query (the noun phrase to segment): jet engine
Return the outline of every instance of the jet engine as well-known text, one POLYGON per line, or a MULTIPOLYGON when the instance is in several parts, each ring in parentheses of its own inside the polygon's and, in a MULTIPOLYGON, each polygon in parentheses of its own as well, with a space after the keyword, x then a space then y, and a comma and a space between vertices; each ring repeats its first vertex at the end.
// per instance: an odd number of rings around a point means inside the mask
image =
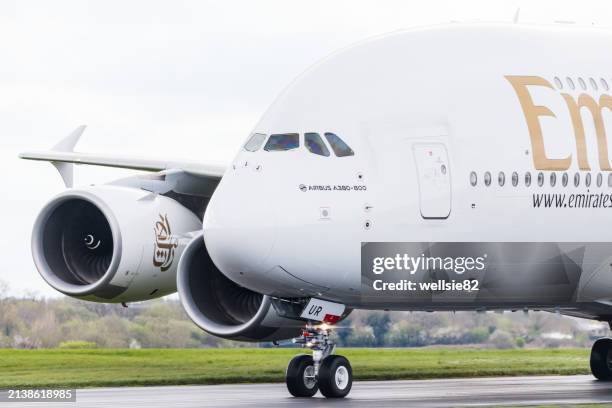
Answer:
POLYGON ((177 280, 178 291, 182 305, 193 322, 206 332, 226 339, 255 342, 280 340, 296 337, 304 326, 304 321, 281 317, 272 305, 271 298, 240 286, 225 276, 215 265, 208 254, 202 234, 198 234, 188 245, 179 261, 177 280))
POLYGON ((106 302, 126 302, 150 299, 172 293, 176 290, 176 270, 181 253, 196 231, 201 230, 201 221, 195 214, 171 198, 139 189, 112 185, 105 185, 65 191, 54 198, 43 208, 33 226, 32 247, 34 262, 41 276, 55 289, 67 295, 91 301, 106 302))

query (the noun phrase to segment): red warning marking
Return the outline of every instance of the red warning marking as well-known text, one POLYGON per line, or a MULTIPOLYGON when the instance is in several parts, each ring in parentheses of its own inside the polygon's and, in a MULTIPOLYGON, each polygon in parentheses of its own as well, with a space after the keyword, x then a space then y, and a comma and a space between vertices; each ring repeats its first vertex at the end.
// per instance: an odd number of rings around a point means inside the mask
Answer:
POLYGON ((340 316, 328 314, 326 314, 323 320, 326 323, 333 324, 337 323, 340 319, 340 316))

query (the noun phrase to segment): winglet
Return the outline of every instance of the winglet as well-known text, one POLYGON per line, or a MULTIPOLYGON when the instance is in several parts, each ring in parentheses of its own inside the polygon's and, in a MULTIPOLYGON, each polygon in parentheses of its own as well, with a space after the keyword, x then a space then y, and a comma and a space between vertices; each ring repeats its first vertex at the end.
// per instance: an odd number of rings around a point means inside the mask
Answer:
MULTIPOLYGON (((73 152, 74 148, 82 135, 87 125, 82 125, 78 127, 71 133, 54 146, 51 150, 63 152, 73 152)), ((66 187, 69 188, 73 187, 74 179, 74 165, 71 163, 51 161, 51 162, 58 171, 63 180, 66 187)))
POLYGON ((51 149, 55 151, 72 152, 77 143, 82 135, 87 125, 82 125, 77 127, 73 132, 63 139, 51 149))
POLYGON ((74 183, 74 168, 73 170, 74 165, 72 163, 56 162, 51 162, 52 165, 57 169, 65 184, 66 188, 72 188, 74 183))

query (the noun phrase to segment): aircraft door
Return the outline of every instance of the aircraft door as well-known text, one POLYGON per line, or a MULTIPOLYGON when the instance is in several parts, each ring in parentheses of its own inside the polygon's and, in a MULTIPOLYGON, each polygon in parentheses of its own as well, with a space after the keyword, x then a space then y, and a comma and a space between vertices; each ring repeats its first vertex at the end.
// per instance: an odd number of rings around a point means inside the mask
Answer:
POLYGON ((450 215, 451 209, 451 191, 450 168, 446 146, 442 143, 415 143, 413 146, 413 151, 416 167, 419 189, 419 200, 421 216, 425 219, 446 219, 450 215))

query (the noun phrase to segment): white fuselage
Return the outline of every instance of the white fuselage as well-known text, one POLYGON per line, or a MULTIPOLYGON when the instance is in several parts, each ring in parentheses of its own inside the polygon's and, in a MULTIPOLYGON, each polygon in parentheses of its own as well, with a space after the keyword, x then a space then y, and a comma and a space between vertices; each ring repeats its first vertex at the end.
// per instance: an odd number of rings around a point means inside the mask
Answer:
MULTIPOLYGON (((360 307, 361 242, 608 242, 611 237, 612 210, 601 204, 578 208, 574 205, 546 208, 533 206, 536 194, 609 194, 610 156, 605 150, 612 128, 612 107, 602 95, 612 95, 612 57, 608 52, 612 31, 589 28, 485 24, 481 25, 453 25, 408 31, 378 38, 336 53, 310 68, 285 90, 252 131, 261 134, 300 133, 300 147, 289 151, 241 150, 224 176, 210 202, 204 218, 204 237, 211 257, 222 272, 241 285, 261 293, 283 296, 316 296, 360 307), (343 157, 314 155, 304 147, 304 132, 332 132, 340 136, 355 152, 354 156, 343 157), (596 103, 599 116, 588 109, 590 99, 596 103), (485 172, 491 172, 491 186, 484 185, 485 172), (513 186, 512 173, 518 172, 518 184, 513 186), (569 183, 562 185, 563 173, 568 173, 569 183), (543 172, 543 186, 538 185, 538 173, 543 172), (576 172, 581 177, 577 187, 573 184, 576 172), (531 175, 531 185, 525 184, 525 173, 531 175), (471 172, 476 174, 476 186, 471 184, 471 172), (499 182, 500 171, 505 178, 503 187, 499 182), (585 185, 587 174, 592 178, 590 186, 585 185), (585 107, 572 108, 572 101, 585 107), (551 186, 551 173, 557 180, 551 186), (600 172, 602 185, 596 184, 600 172)), ((612 300, 612 279, 605 277, 597 283, 612 300)))

